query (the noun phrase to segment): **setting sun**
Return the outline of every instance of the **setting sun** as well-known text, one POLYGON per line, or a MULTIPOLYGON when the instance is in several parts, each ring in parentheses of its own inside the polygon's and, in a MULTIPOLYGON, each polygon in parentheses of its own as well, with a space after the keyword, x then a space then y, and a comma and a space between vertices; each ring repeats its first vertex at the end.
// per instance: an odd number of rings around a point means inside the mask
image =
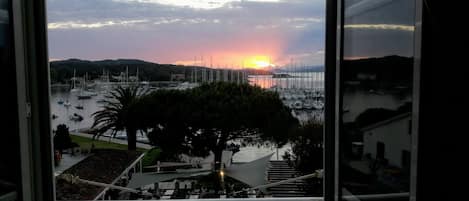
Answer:
POLYGON ((262 68, 270 66, 270 63, 266 61, 255 61, 255 66, 259 68, 262 68))
POLYGON ((257 69, 269 67, 274 66, 271 62, 270 64, 270 59, 266 56, 255 56, 251 58, 250 58, 246 64, 246 67, 250 68, 254 68, 257 69))

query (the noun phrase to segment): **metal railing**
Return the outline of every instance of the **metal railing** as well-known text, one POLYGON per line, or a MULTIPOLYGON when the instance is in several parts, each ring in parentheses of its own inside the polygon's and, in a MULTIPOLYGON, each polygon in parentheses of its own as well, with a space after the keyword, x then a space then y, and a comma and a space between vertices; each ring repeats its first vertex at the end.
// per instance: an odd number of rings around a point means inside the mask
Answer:
MULTIPOLYGON (((123 177, 121 176, 127 175, 132 168, 134 173, 135 173, 137 164, 139 164, 139 172, 142 172, 142 160, 145 155, 145 153, 143 153, 131 164, 117 177, 114 179, 110 185, 114 185, 117 182, 123 177)), ((93 200, 97 200, 100 199, 104 200, 107 192, 110 188, 109 186, 107 187, 105 187, 102 192, 97 195, 93 200)))

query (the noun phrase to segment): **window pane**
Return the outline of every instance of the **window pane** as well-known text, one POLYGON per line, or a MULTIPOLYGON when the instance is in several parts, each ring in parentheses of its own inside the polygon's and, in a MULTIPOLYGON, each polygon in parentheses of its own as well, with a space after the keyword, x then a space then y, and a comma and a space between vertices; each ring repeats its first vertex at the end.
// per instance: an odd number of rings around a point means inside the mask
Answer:
POLYGON ((342 99, 342 118, 340 138, 341 157, 340 164, 340 173, 341 189, 345 200, 355 197, 360 200, 367 198, 373 200, 408 200, 411 138, 409 134, 409 124, 411 117, 411 103, 413 67, 414 1, 402 0, 382 0, 378 1, 356 0, 345 0, 344 26, 343 63, 341 67, 342 99))
POLYGON ((153 0, 149 1, 133 0, 57 1, 49 0, 48 5, 48 30, 50 53, 52 127, 55 131, 56 175, 72 174, 84 179, 131 188, 132 192, 121 189, 105 189, 83 183, 71 185, 58 177, 56 189, 58 199, 79 199, 110 198, 114 199, 221 198, 292 197, 322 197, 322 176, 324 85, 324 0, 297 0, 293 1, 275 0, 153 0), (139 156, 145 153, 141 164, 139 156), (276 185, 258 188, 271 183, 276 185), (146 194, 136 194, 135 189, 146 194), (282 182, 296 178, 288 183, 282 182), (100 136, 96 141, 93 136, 100 136))
POLYGON ((11 2, 8 0, 0 0, 0 65, 2 69, 2 75, 10 75, 6 76, 8 87, 6 87, 5 97, 9 97, 2 100, 5 101, 4 105, 13 106, 12 109, 7 111, 4 116, 9 118, 4 118, 2 125, 5 125, 5 130, 2 134, 2 140, 0 140, 0 200, 14 200, 15 196, 20 194, 21 184, 21 172, 19 148, 18 122, 18 115, 16 110, 14 109, 17 104, 16 85, 15 75, 16 75, 15 69, 12 27, 11 18, 11 2))

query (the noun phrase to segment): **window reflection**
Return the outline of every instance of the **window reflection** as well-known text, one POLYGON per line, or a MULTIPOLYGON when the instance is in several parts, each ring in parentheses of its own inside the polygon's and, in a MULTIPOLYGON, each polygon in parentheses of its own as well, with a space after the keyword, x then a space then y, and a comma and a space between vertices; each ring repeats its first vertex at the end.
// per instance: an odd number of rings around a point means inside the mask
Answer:
POLYGON ((363 200, 408 200, 410 160, 410 149, 411 137, 410 132, 413 59, 414 1, 398 0, 381 0, 377 1, 359 0, 345 0, 343 62, 341 67, 342 97, 342 120, 340 137, 341 153, 340 178, 344 200, 358 199, 363 200))

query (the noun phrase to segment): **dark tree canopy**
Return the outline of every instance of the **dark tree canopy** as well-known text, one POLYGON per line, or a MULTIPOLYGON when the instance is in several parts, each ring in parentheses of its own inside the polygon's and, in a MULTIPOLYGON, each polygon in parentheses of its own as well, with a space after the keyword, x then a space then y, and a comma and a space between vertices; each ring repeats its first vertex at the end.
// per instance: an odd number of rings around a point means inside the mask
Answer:
POLYGON ((270 141, 279 144, 287 143, 288 137, 288 131, 299 123, 291 114, 290 109, 283 105, 277 94, 247 84, 221 83, 203 85, 193 89, 183 91, 169 90, 159 90, 142 98, 139 103, 135 112, 141 115, 140 128, 150 129, 149 137, 151 142, 161 147, 164 154, 166 150, 176 151, 172 154, 186 153, 199 156, 207 156, 210 150, 214 152, 216 161, 220 161, 222 151, 227 148, 227 142, 248 137, 258 139, 258 142, 270 141))
MULTIPOLYGON (((297 128, 298 129, 291 133, 291 155, 288 151, 283 157, 292 165, 304 175, 312 173, 319 169, 323 169, 323 125, 319 123, 313 122, 309 122, 297 128)), ((313 196, 322 196, 322 179, 316 178, 305 179, 306 184, 301 186, 304 191, 313 196)))
POLYGON ((292 133, 291 138, 292 150, 293 154, 288 158, 293 164, 297 169, 305 174, 309 174, 318 169, 322 169, 323 167, 322 161, 323 155, 323 124, 313 122, 309 122, 303 125, 302 125, 292 133))
POLYGON ((72 147, 72 142, 69 133, 69 128, 64 124, 59 124, 56 129, 55 134, 53 138, 54 144, 54 148, 55 150, 59 150, 61 152, 65 149, 72 147))

